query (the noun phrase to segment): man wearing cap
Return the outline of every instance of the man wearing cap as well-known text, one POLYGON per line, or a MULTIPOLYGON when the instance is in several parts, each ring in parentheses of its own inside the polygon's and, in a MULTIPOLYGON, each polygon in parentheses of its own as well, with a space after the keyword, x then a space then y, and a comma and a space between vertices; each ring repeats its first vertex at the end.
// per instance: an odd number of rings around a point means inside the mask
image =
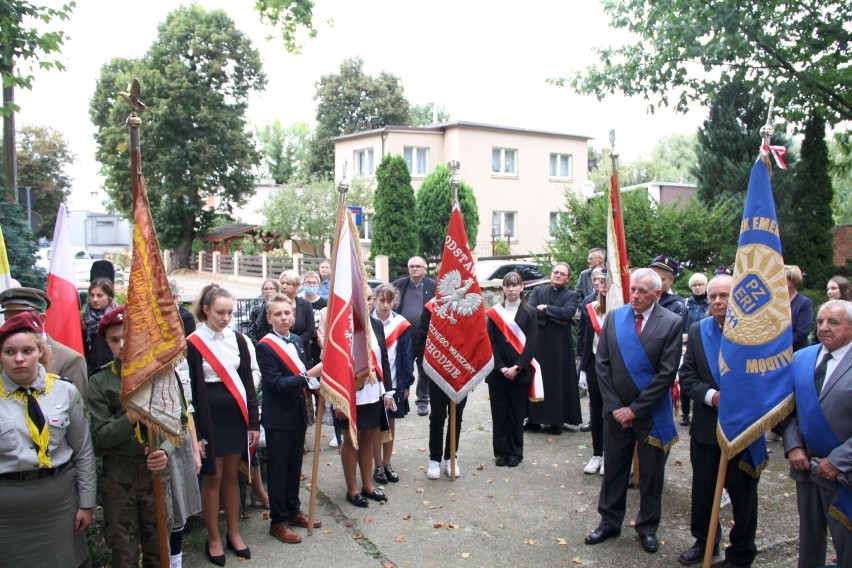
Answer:
POLYGON ((173 278, 169 280, 170 291, 175 302, 178 308, 183 325, 184 332, 186 337, 192 334, 196 329, 196 322, 194 317, 191 312, 182 306, 180 302, 181 297, 181 293, 176 279, 173 278))
POLYGON ((659 300, 659 305, 682 317, 685 307, 685 302, 677 293, 671 292, 671 287, 674 279, 677 275, 679 271, 679 264, 675 259, 662 255, 658 255, 648 267, 655 271, 660 276, 662 283, 662 294, 659 300))
MULTIPOLYGON (((98 326, 98 333, 107 343, 115 358, 92 375, 87 405, 89 409, 94 450, 96 455, 103 458, 103 472, 99 480, 99 488, 102 494, 105 526, 105 540, 112 553, 111 566, 139 566, 138 551, 141 545, 145 566, 158 566, 159 553, 151 472, 160 472, 166 514, 167 534, 171 532, 173 516, 168 461, 176 449, 171 442, 161 439, 156 450, 149 451, 147 447, 147 431, 141 423, 131 421, 120 404, 121 382, 121 358, 124 342, 124 305, 104 314, 98 326)), ((182 422, 186 419, 182 411, 182 422)))
MULTIPOLYGON (((48 362, 46 371, 68 379, 76 386, 84 400, 87 396, 88 386, 88 377, 86 363, 83 355, 64 345, 55 341, 45 333, 47 347, 51 354, 52 361, 48 362)), ((43 326, 46 321, 46 312, 50 304, 49 296, 43 291, 38 289, 25 287, 4 289, 0 294, 0 310, 7 319, 24 312, 31 312, 39 317, 43 326)))

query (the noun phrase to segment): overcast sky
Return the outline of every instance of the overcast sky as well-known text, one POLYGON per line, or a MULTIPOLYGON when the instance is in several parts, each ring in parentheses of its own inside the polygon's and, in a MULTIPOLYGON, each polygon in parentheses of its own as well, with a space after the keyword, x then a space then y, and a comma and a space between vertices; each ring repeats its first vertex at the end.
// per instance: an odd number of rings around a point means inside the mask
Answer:
MULTIPOLYGON (((322 74, 336 73, 342 60, 360 55, 370 75, 385 70, 400 77, 410 104, 438 103, 450 113, 451 119, 587 135, 598 149, 609 145, 607 132, 615 127, 622 156, 629 160, 648 154, 657 140, 672 133, 694 133, 704 118, 704 108, 683 116, 667 110, 648 116, 645 101, 614 96, 600 102, 545 83, 548 77, 567 76, 595 61, 592 47, 622 42, 625 38, 609 28, 600 4, 594 0, 535 0, 525 3, 503 1, 437 0, 416 3, 403 0, 316 0, 315 19, 320 35, 306 42, 301 55, 288 55, 277 38, 265 39, 277 31, 261 24, 250 0, 201 0, 196 3, 208 9, 224 9, 260 51, 268 82, 266 91, 252 96, 248 118, 256 126, 279 119, 285 126, 301 120, 315 125, 315 83, 322 74)), ((90 190, 101 186, 88 107, 101 66, 114 57, 140 57, 156 39, 157 27, 178 4, 167 0, 147 0, 138 4, 109 0, 80 0, 69 22, 61 24, 69 36, 61 57, 68 71, 37 72, 33 91, 17 91, 18 125, 46 125, 63 132, 78 160, 68 171, 74 180, 69 209, 105 210, 103 205, 87 200, 90 190)), ((45 4, 58 5, 56 0, 45 0, 45 4)))

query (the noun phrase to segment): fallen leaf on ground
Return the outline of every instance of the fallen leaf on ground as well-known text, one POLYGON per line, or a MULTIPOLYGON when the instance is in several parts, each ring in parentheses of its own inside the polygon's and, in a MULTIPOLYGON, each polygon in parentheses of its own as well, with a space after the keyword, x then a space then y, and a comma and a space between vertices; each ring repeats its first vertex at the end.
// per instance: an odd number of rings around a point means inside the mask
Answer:
POLYGON ((675 465, 678 466, 682 466, 683 464, 681 460, 680 459, 676 459, 675 461, 675 465))
POLYGON ((269 520, 270 518, 270 513, 266 512, 265 511, 262 515, 262 519, 265 520, 269 520))
POLYGON ((524 542, 524 544, 529 545, 534 545, 535 543, 536 542, 532 539, 525 539, 524 542))
POLYGON ((485 496, 489 499, 493 498, 495 496, 492 494, 488 494, 485 496))
POLYGON ((572 563, 577 564, 582 564, 582 561, 580 557, 575 557, 572 559, 572 563))
POLYGON ((444 527, 445 525, 446 524, 439 522, 435 522, 437 523, 433 523, 433 528, 435 528, 439 529, 444 527))
POLYGON ((559 537, 561 538, 556 538, 556 540, 557 544, 561 546, 563 545, 567 545, 567 540, 564 538, 563 538, 559 537))
POLYGON ((356 533, 353 535, 353 539, 358 540, 362 539, 363 537, 364 536, 360 533, 356 533))
POLYGON ((421 452, 425 452, 426 450, 426 448, 418 448, 418 451, 421 452))
POLYGON ((397 535, 394 540, 399 543, 405 542, 405 537, 401 535, 397 535))
POLYGON ((328 529, 327 529, 322 532, 325 534, 332 534, 332 530, 328 529))
POLYGON ((469 558, 471 555, 471 553, 467 552, 461 552, 460 555, 463 558, 469 558))
POLYGON ((629 526, 634 527, 636 526, 636 522, 634 521, 630 521, 629 526))
POLYGON ((550 437, 545 440, 549 443, 551 443, 555 442, 555 438, 551 437, 550 437))
POLYGON ((583 449, 583 450, 587 449, 587 445, 583 444, 582 444, 578 446, 578 449, 583 449))
POLYGON ((401 518, 406 521, 407 521, 411 519, 411 515, 406 515, 401 518))
POLYGON ((446 528, 449 530, 454 530, 459 527, 457 526, 459 525, 452 524, 448 524, 446 528))
POLYGON ((479 464, 476 468, 477 471, 482 471, 484 469, 484 465, 483 464, 479 464))
POLYGON ((417 488, 416 489, 416 493, 420 494, 425 493, 425 489, 420 487, 419 487, 417 488))
POLYGON ((578 491, 577 493, 578 497, 580 495, 582 495, 586 492, 582 491, 578 491))
POLYGON ((493 483, 493 480, 489 479, 490 480, 486 480, 486 483, 489 484, 493 483))

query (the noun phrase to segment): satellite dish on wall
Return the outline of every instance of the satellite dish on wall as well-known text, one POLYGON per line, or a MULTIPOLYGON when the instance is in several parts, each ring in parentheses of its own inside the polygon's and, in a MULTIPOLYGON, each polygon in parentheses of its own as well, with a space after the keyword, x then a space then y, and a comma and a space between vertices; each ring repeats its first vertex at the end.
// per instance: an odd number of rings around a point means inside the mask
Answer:
POLYGON ((586 199, 590 199, 594 195, 595 191, 595 186, 592 181, 587 179, 582 182, 580 186, 580 194, 582 198, 586 199))

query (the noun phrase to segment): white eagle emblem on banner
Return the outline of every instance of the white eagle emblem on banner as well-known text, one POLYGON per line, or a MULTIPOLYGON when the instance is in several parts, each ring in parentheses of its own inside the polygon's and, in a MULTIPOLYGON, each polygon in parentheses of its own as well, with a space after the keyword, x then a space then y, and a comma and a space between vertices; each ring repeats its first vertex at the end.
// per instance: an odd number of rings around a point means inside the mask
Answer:
POLYGON ((483 302, 482 295, 475 293, 467 293, 474 283, 473 277, 462 281, 460 271, 452 270, 440 278, 437 287, 437 294, 435 300, 435 314, 444 319, 448 319, 451 324, 455 324, 458 320, 454 317, 454 313, 463 317, 469 317, 475 314, 483 302))

